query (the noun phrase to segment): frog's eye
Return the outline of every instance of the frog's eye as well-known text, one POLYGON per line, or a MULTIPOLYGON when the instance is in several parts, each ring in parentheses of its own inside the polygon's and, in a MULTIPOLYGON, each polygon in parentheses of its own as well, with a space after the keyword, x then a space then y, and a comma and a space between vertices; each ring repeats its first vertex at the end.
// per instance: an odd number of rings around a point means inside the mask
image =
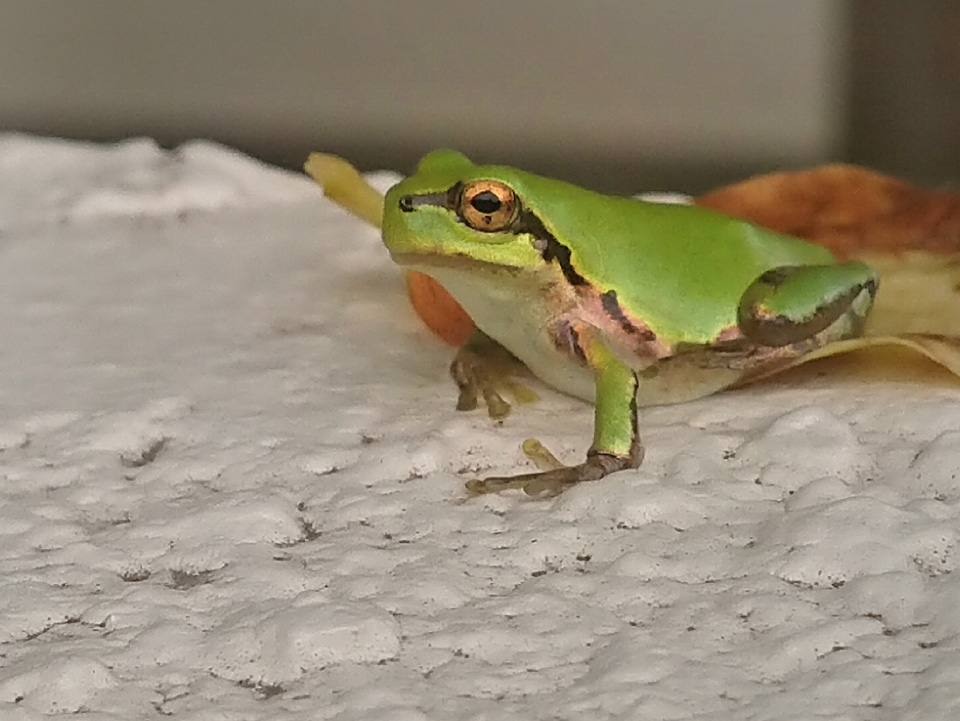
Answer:
POLYGON ((476 230, 487 232, 495 232, 503 230, 511 225, 517 217, 519 205, 515 192, 504 184, 496 181, 484 180, 466 184, 461 191, 457 205, 457 211, 465 223, 476 230))

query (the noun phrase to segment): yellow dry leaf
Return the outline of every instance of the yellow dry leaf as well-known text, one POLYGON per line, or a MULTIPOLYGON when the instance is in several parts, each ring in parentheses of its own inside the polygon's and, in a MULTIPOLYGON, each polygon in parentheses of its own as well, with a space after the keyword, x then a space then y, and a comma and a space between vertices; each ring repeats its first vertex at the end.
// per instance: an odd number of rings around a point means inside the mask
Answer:
POLYGON ((909 251, 899 254, 864 254, 860 258, 880 273, 880 289, 867 326, 867 334, 877 336, 907 333, 922 333, 960 337, 960 253, 950 255, 916 251, 909 251))
POLYGON ((381 226, 383 206, 383 196, 364 179, 357 169, 345 160, 336 156, 311 152, 304 166, 304 170, 320 185, 326 196, 354 215, 377 228, 381 226))

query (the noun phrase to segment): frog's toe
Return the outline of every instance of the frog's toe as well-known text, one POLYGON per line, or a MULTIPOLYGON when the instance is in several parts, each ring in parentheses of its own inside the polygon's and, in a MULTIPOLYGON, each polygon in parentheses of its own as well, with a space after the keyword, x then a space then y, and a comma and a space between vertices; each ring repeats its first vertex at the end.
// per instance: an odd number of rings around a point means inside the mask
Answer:
POLYGON ((450 364, 450 374, 458 388, 457 410, 462 411, 474 410, 478 407, 481 394, 479 383, 475 373, 459 353, 450 364))
POLYGON ((488 411, 489 417, 495 420, 501 420, 511 413, 511 406, 493 387, 483 389, 483 395, 488 411))
POLYGON ((483 479, 473 479, 465 483, 465 487, 470 495, 475 496, 496 493, 506 490, 517 489, 523 488, 526 482, 519 478, 505 477, 490 477, 483 479))
MULTIPOLYGON (((471 495, 479 495, 513 489, 521 489, 528 495, 540 498, 557 496, 570 487, 579 483, 598 480, 613 472, 638 466, 638 460, 634 457, 621 457, 605 453, 590 453, 585 462, 572 466, 559 466, 549 470, 509 477, 492 477, 480 480, 473 480, 466 483, 466 488, 471 495)), ((540 446, 552 459, 553 455, 540 446)))
POLYGON ((451 364, 450 372, 459 390, 457 405, 457 410, 464 411, 474 410, 478 407, 481 397, 486 405, 491 418, 498 420, 509 415, 511 408, 510 403, 501 396, 494 378, 490 374, 487 365, 472 352, 461 349, 451 364))
POLYGON ((539 398, 538 394, 531 388, 511 378, 503 378, 502 382, 503 386, 517 404, 528 404, 537 402, 539 398))
POLYGON ((563 463, 537 439, 529 438, 522 445, 522 449, 525 455, 542 471, 547 471, 565 467, 563 463))

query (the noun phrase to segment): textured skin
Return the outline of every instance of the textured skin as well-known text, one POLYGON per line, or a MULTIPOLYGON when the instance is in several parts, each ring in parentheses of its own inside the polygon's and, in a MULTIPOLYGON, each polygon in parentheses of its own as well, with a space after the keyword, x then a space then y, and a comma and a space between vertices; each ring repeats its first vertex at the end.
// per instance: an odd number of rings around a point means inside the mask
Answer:
MULTIPOLYGON (((769 232, 748 223, 697 207, 656 204, 598 194, 572 185, 501 166, 476 166, 458 154, 445 151, 425 157, 416 175, 392 188, 385 199, 384 240, 397 258, 409 253, 451 259, 464 256, 486 263, 529 269, 542 264, 542 259, 523 237, 506 242, 477 242, 477 233, 450 221, 448 210, 429 208, 407 215, 394 210, 399 198, 409 193, 445 193, 457 182, 494 178, 510 185, 531 208, 549 232, 569 248, 571 265, 601 293, 614 289, 622 307, 668 342, 710 343, 724 330, 736 324, 736 311, 743 292, 761 273, 776 266, 831 264, 836 261, 828 250, 797 239, 769 232)), ((491 328, 482 329, 496 337, 491 328)))
MULTIPOLYGON (((801 171, 767 174, 725 187, 694 199, 696 204, 755 223, 770 230, 802 238, 828 248, 840 259, 863 259, 868 252, 870 264, 885 263, 876 254, 891 254, 887 264, 891 275, 899 271, 902 262, 894 254, 922 249, 940 255, 960 252, 960 193, 922 189, 866 169, 847 165, 829 165, 801 171)), ((421 274, 420 283, 409 288, 411 301, 428 326, 446 342, 456 345, 473 330, 473 325, 453 298, 432 279, 421 274)), ((921 299, 917 296, 906 299, 896 297, 897 307, 903 307, 905 300, 916 320, 928 318, 932 312, 925 308, 913 312, 912 307, 921 299)), ((887 272, 882 272, 885 290, 879 297, 880 309, 886 311, 892 288, 887 272)), ((912 329, 916 322, 885 327, 888 333, 912 329)), ((874 319, 887 314, 874 312, 874 319)))

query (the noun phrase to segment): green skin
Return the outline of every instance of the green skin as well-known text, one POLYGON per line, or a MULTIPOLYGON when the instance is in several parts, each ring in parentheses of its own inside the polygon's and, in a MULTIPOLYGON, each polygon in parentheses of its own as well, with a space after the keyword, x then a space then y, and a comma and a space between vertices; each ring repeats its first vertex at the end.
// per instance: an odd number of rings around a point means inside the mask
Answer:
POLYGON ((469 482, 470 491, 489 492, 518 487, 534 495, 556 494, 570 485, 639 465, 644 454, 637 427, 637 406, 689 400, 774 371, 826 343, 860 335, 877 290, 877 275, 863 263, 840 263, 822 247, 695 206, 658 204, 600 194, 504 166, 478 166, 454 151, 435 151, 421 160, 416 174, 392 187, 385 197, 382 230, 384 243, 397 263, 432 276, 467 310, 482 333, 460 351, 451 369, 461 389, 459 408, 475 408, 481 395, 492 414, 503 415, 509 410, 483 360, 490 338, 507 349, 549 385, 596 403, 594 440, 584 463, 511 477, 469 482), (490 180, 516 200, 512 211, 489 193, 475 200, 470 194, 490 180))

